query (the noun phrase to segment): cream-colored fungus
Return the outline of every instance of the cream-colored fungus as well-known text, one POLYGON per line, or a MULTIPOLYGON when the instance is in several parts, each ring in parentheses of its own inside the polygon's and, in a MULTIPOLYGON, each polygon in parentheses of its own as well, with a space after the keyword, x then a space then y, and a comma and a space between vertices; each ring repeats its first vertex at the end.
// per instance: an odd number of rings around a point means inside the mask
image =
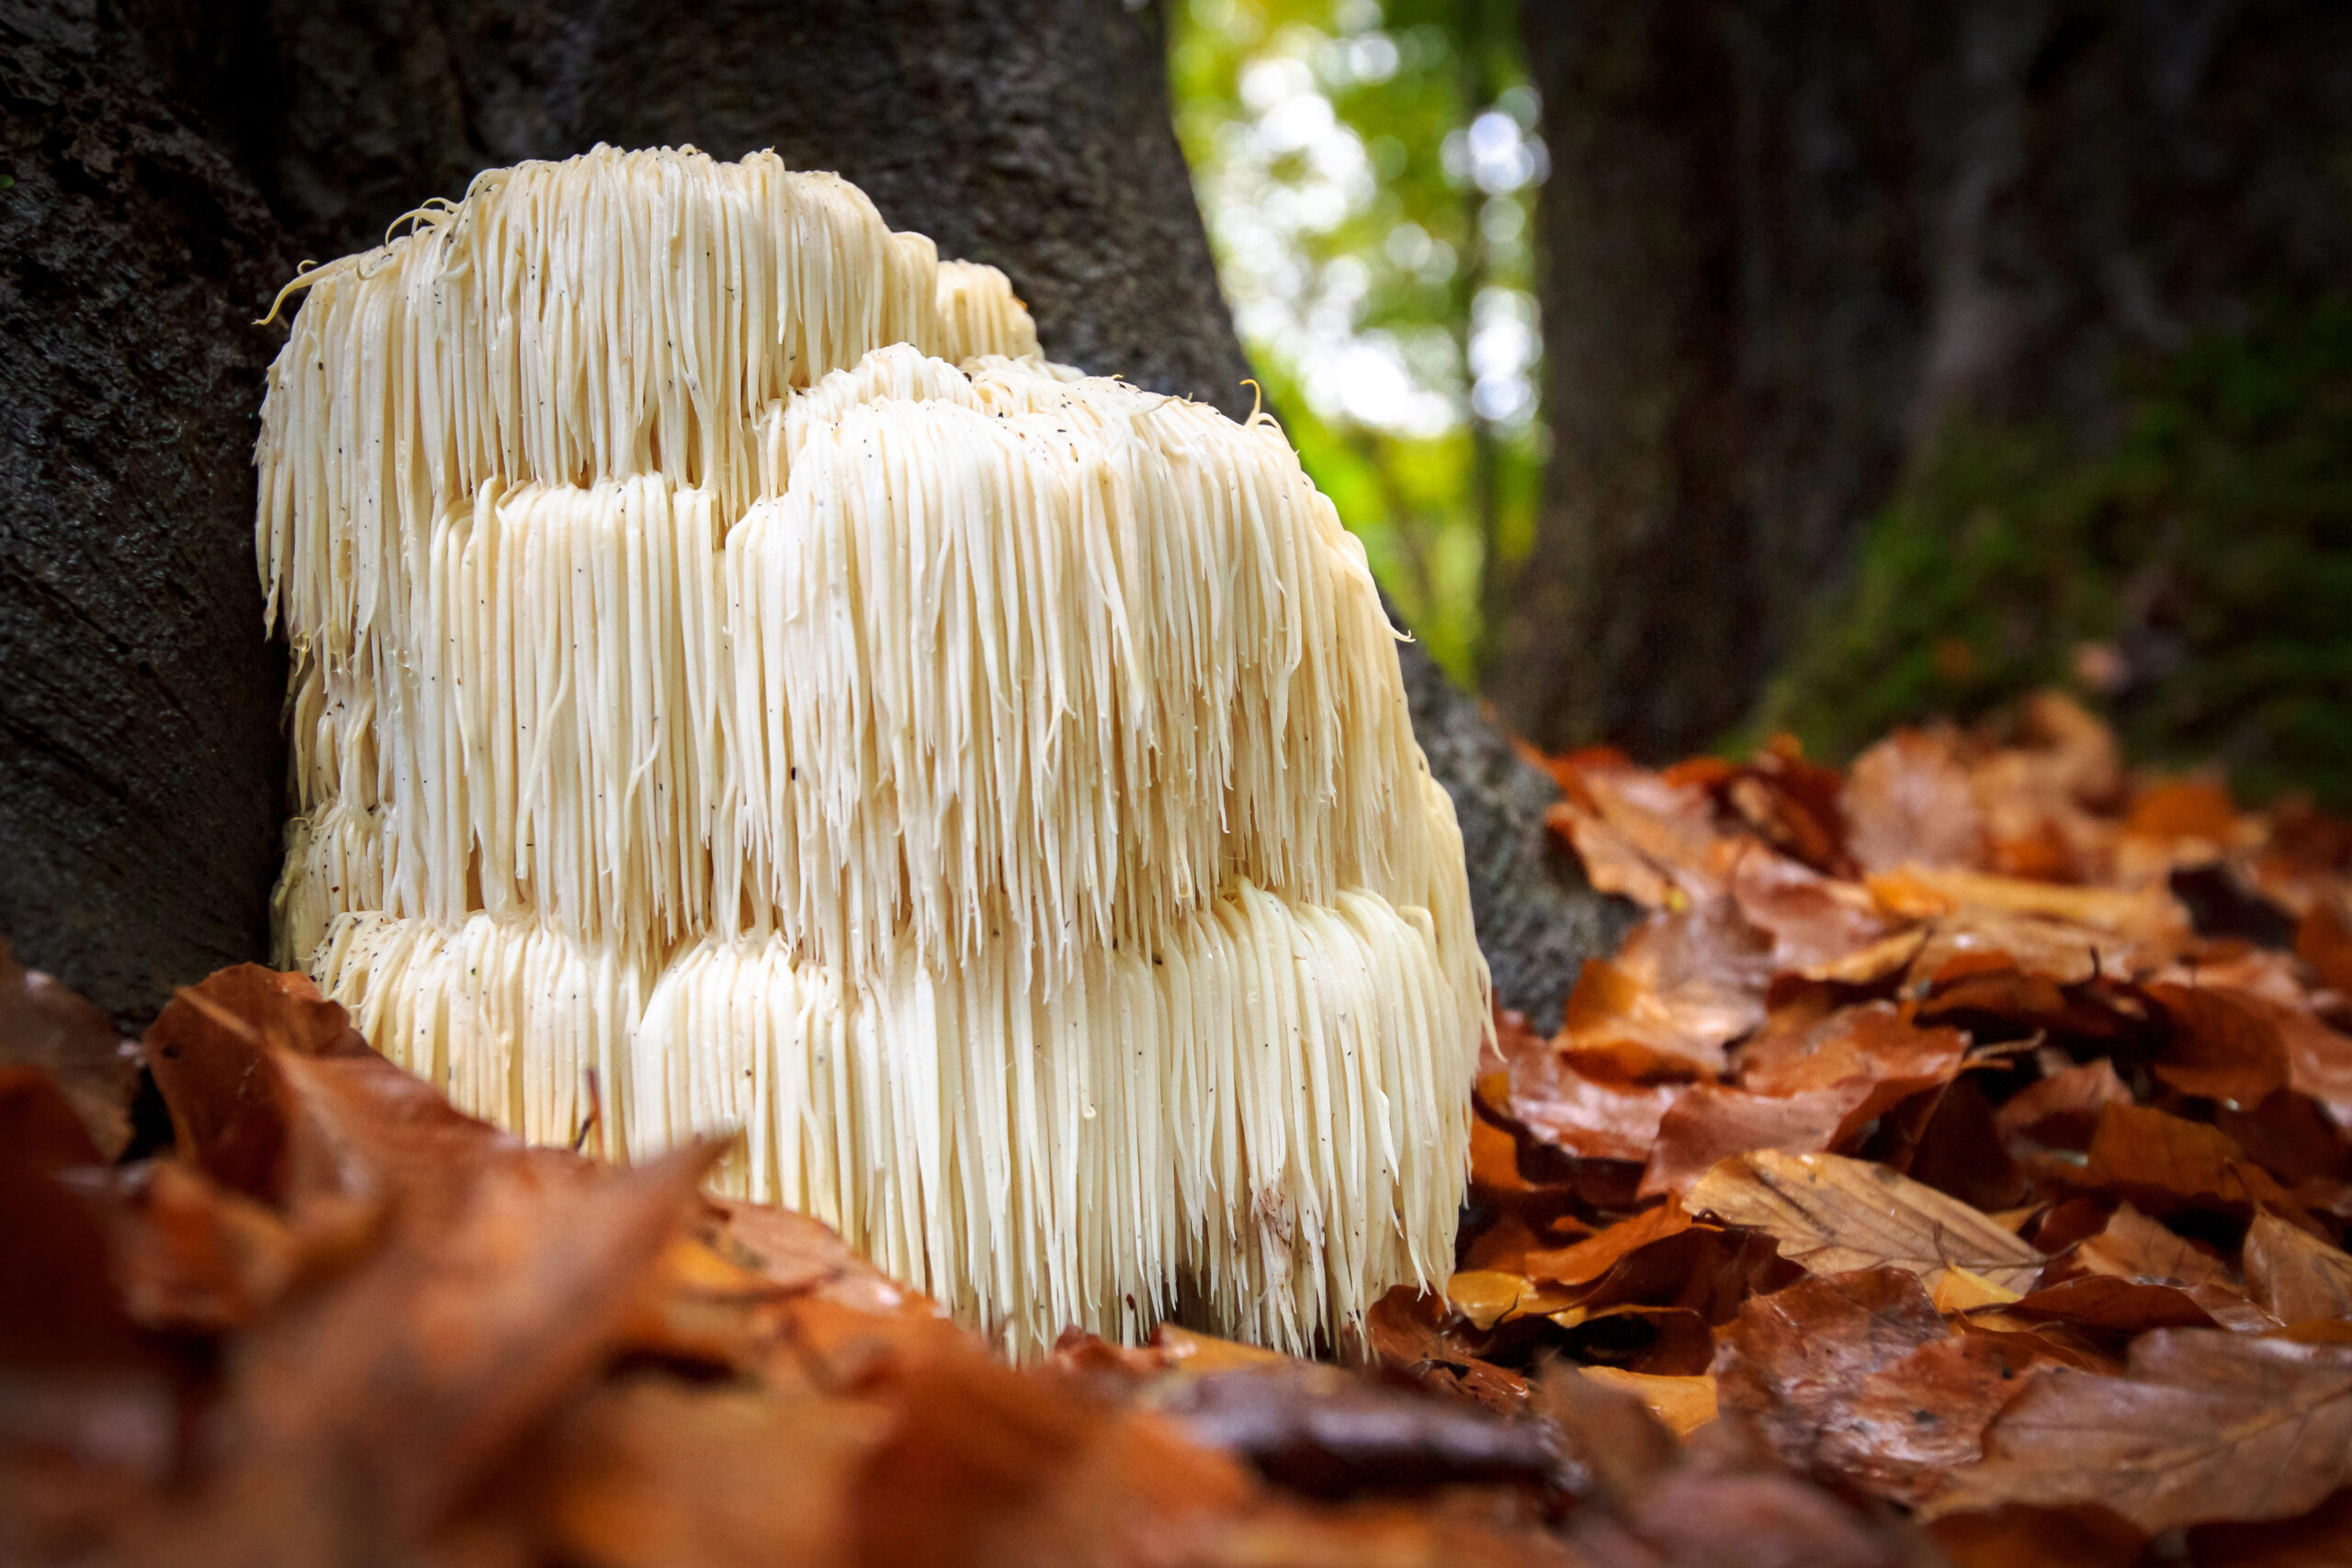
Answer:
POLYGON ((1468 1142, 1466 1091, 1489 1005, 1451 807, 1412 739, 1391 633, 1361 553, 1275 426, 1048 365, 1005 278, 889 231, 854 186, 775 160, 606 150, 492 174, 381 249, 316 270, 269 383, 257 535, 270 605, 292 640, 295 819, 275 909, 281 962, 308 964, 385 1053, 524 1136, 632 1156, 741 1128, 718 1184, 817 1214, 888 1268, 1027 1352, 1071 1323, 1133 1339, 1170 1313, 1289 1348, 1338 1330, 1391 1285, 1445 1277, 1468 1142))

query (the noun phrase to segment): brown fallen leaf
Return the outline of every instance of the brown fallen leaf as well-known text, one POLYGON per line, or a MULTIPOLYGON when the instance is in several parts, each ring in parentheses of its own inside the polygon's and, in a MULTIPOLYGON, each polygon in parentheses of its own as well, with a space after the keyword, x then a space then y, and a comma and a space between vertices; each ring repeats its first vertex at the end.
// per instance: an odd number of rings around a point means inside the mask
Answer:
POLYGON ((1890 1265, 1916 1275, 1931 1290, 1949 1268, 1960 1267, 2013 1291, 2027 1289, 2042 1266, 2042 1255, 1977 1210, 1876 1164, 1826 1155, 1790 1155, 1762 1151, 1724 1160, 1698 1182, 1685 1201, 1693 1213, 1712 1213, 1728 1224, 1760 1230, 1779 1243, 1782 1255, 1820 1275, 1890 1265))
POLYGON ((2162 1329, 2133 1341, 2125 1376, 2102 1377, 2063 1368, 2038 1379, 1987 1429, 1984 1462, 1955 1473, 1949 1488, 1925 1505, 1930 1516, 2021 1504, 2104 1506, 2150 1534, 2215 1520, 2256 1521, 2292 1517, 2314 1506, 2352 1478, 2352 1346, 2299 1344, 2206 1329, 2162 1329))
POLYGON ((1996 1127, 2005 1138, 2025 1137, 2053 1148, 2087 1149, 2101 1111, 2107 1104, 2132 1104, 2133 1097, 2107 1056, 2064 1068, 2035 1081, 2002 1105, 1996 1114, 1996 1127))
POLYGON ((2045 1508, 2018 1505, 1976 1513, 1950 1514, 1937 1517, 1928 1526, 1930 1539, 1956 1568, 2139 1568, 2147 1541, 2146 1534, 2108 1510, 2095 1506, 2045 1508))
POLYGON ((2309 964, 2323 987, 2341 992, 2352 992, 2352 922, 2346 919, 2345 911, 2332 899, 2316 899, 2298 928, 2295 944, 2296 954, 2309 964))
POLYGON ((1400 1285, 1377 1301, 1365 1316, 1365 1336, 1369 1348, 1383 1364, 1439 1392, 1475 1401, 1502 1414, 1514 1415, 1525 1410, 1530 1386, 1525 1379, 1484 1360, 1447 1331, 1448 1308, 1443 1297, 1400 1285))
POLYGON ((1925 1343, 1903 1359, 1871 1374, 1833 1414, 1816 1452, 1815 1463, 1852 1484, 1893 1500, 1915 1505, 1939 1490, 1951 1471, 1980 1459, 1984 1428, 2034 1376, 2058 1363, 2034 1348, 1993 1336, 1954 1336, 1925 1343))
POLYGON ((2167 1213, 2188 1208, 2210 1208, 2242 1213, 2264 1207, 2290 1212, 2296 1207, 2286 1190, 2216 1127, 2134 1104, 2110 1103, 2102 1108, 2079 1179, 2081 1185, 2123 1197, 2152 1212, 2167 1213))
POLYGON ((130 1138, 130 1109, 138 1080, 139 1055, 136 1045, 122 1039, 104 1011, 40 971, 28 970, 17 963, 5 938, 0 938, 0 1069, 28 1069, 48 1075, 105 1158, 112 1159, 121 1153, 130 1138))
POLYGON ((1296 1362, 1216 1373, 1174 1382, 1152 1405, 1195 1442, 1241 1460, 1264 1477, 1289 1490, 1315 1496, 1338 1497, 1459 1483, 1544 1483, 1555 1458, 1542 1430, 1532 1423, 1510 1421, 1475 1405, 1433 1399, 1375 1383, 1340 1369, 1296 1362))
POLYGON ((1690 1191, 1707 1172, 1727 1158, 1760 1149, 1799 1154, 1826 1150, 1849 1128, 1869 1118, 1862 1111, 1873 1099, 1873 1083, 1859 1077, 1841 1085, 1784 1095, 1765 1095, 1729 1086, 1695 1085, 1679 1097, 1661 1117, 1639 1190, 1643 1196, 1690 1191))
POLYGON ((2104 1274, 2087 1274, 2028 1292, 2005 1309, 2016 1314, 2053 1318, 2087 1329, 2126 1336, 2160 1328, 2219 1326, 2216 1317, 2182 1287, 2104 1274))
POLYGON ((1948 1080, 1958 1072, 1970 1043, 1961 1030, 1945 1028, 1922 1029, 1906 1021, 1893 1004, 1883 1000, 1840 1009, 1809 1030, 1770 1030, 1741 1048, 1740 1087, 1765 1095, 1788 1095, 1840 1085, 1858 1076, 1874 1080, 1893 1078, 1925 1086, 1948 1080))
POLYGON ((1972 781, 1958 754, 1957 737, 1950 730, 1901 729, 1864 751, 1853 763, 1840 804, 1849 824, 1848 842, 1853 857, 1867 871, 1887 871, 1907 863, 1929 865, 1976 866, 1985 864, 1990 840, 1972 781))
POLYGON ((2191 1285, 2233 1286, 2233 1278, 2226 1265, 2217 1256, 2126 1203, 2120 1204, 2098 1233, 2075 1245, 2064 1261, 2086 1272, 2135 1280, 2191 1285))
POLYGON ((1916 908, 1927 900, 1939 899, 1953 909, 1971 909, 2014 917, 2038 918, 2136 941, 2172 942, 2190 933, 2186 912, 2169 892, 2157 886, 2137 890, 2079 886, 1956 869, 1913 865, 1873 875, 1869 881, 1873 895, 1889 909, 1916 908))
POLYGON ((1529 1276, 1559 1286, 1572 1288, 1589 1284, 1605 1275, 1630 1253, 1690 1229, 1692 1222, 1679 1204, 1670 1200, 1641 1212, 1567 1247, 1528 1254, 1524 1266, 1529 1276))
POLYGON ((1688 1086, 1678 1084, 1634 1085, 1602 1081, 1566 1064, 1556 1052, 1545 1047, 1512 1057, 1510 1111, 1544 1142, 1584 1158, 1628 1162, 1637 1169, 1656 1139, 1660 1120, 1688 1086))
POLYGON ((2187 1541, 2191 1560, 2200 1568, 2341 1568, 2352 1560, 2352 1491, 2342 1491, 2301 1517, 2273 1523, 2204 1525, 2188 1531, 2187 1541))
POLYGON ((2156 1076, 2181 1092, 2252 1106, 2289 1083, 2290 1064, 2274 1002, 2222 987, 2157 984, 2148 991, 2169 1016, 2173 1036, 2153 1066, 2156 1076))
POLYGON ((1847 1272, 1815 1274, 1747 1303, 1721 1337, 1713 1371, 1723 1409, 1750 1417, 1772 1449, 1796 1469, 1811 1469, 1840 1412, 1870 1377, 1949 1333, 1942 1317, 1915 1275, 1894 1268, 1871 1268, 1847 1272))
POLYGON ((2243 1245, 2247 1284, 2255 1300, 2279 1322, 2290 1325, 2323 1319, 2352 1321, 2352 1256, 2272 1215, 2257 1213, 2243 1245))
POLYGON ((1777 970, 1800 970, 1832 964, 1871 947, 1889 934, 1889 921, 1865 889, 1856 884, 1829 877, 1796 861, 1755 846, 1735 861, 1730 880, 1731 897, 1747 923, 1771 937, 1771 964, 1777 970))

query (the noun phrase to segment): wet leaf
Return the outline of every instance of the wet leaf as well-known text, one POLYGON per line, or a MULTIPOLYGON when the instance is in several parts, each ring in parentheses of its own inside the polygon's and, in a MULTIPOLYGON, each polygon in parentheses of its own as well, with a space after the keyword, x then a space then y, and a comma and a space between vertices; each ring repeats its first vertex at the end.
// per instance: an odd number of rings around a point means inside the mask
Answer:
POLYGON ((1875 1268, 1816 1275, 1747 1303, 1722 1336, 1714 1371, 1723 1408, 1750 1416, 1780 1456, 1801 1470, 1813 1467, 1830 1429, 1869 1378, 1949 1333, 1942 1318, 1915 1274, 1895 1269, 1875 1268))
POLYGON ((1729 1224, 1758 1229, 1776 1239, 1783 1255, 1818 1275, 1891 1265, 1916 1275, 1931 1290, 1949 1268, 1961 1267, 2008 1289, 2026 1289, 2041 1268, 2041 1254, 1973 1208, 1875 1164, 1826 1155, 1787 1155, 1764 1151, 1726 1159, 1702 1178, 1685 1201, 1693 1213, 1712 1213, 1729 1224))

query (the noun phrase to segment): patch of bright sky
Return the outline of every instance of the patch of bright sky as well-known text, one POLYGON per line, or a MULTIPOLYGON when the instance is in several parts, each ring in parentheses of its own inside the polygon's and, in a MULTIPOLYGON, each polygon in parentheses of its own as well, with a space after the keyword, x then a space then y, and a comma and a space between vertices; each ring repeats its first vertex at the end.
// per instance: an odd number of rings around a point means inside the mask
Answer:
MULTIPOLYGON (((1287 366, 1317 416, 1403 436, 1434 437, 1460 426, 1471 412, 1510 434, 1522 433, 1533 417, 1540 339, 1534 297, 1523 288, 1489 283, 1472 300, 1466 351, 1445 326, 1366 325, 1378 267, 1442 289, 1462 265, 1453 246, 1407 219, 1357 249, 1334 248, 1334 235, 1374 209, 1384 181, 1400 171, 1407 150, 1391 136, 1365 134, 1338 113, 1332 96, 1430 63, 1431 28, 1385 32, 1379 0, 1336 0, 1324 28, 1295 20, 1268 31, 1254 8, 1233 0, 1191 0, 1193 24, 1223 34, 1244 57, 1238 76, 1238 113, 1216 129, 1211 155, 1195 174, 1238 328, 1253 355, 1287 366)), ((1444 138, 1442 161, 1448 184, 1485 194, 1478 224, 1494 275, 1524 277, 1528 191, 1545 173, 1533 91, 1521 85, 1444 138)))

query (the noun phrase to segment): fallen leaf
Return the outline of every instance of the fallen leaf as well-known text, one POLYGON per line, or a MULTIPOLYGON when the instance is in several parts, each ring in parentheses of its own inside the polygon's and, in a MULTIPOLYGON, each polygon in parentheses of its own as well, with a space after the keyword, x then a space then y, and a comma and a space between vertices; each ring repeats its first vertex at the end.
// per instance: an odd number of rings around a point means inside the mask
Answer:
POLYGON ((2352 1560, 2352 1491, 2342 1491, 2309 1513, 2296 1518, 2271 1523, 2201 1525, 2188 1532, 2187 1542, 2192 1561, 2200 1568, 2341 1568, 2352 1560))
POLYGON ((75 1114, 102 1156, 110 1160, 121 1153, 130 1138, 130 1109, 138 1080, 138 1047, 122 1039, 105 1012, 42 972, 26 969, 16 961, 6 939, 0 936, 0 1069, 28 1069, 47 1075, 75 1114))
POLYGON ((2295 936, 2295 953, 2310 965, 2323 986, 2340 992, 2352 992, 2352 922, 2347 922, 2343 909, 2332 899, 2316 900, 2301 922, 2295 936))
POLYGON ((1915 907, 1923 896, 1941 900, 1955 910, 1970 908, 2017 917, 2039 918, 2133 940, 2154 941, 2177 940, 2189 934, 2187 913, 2164 887, 2137 890, 2076 886, 1965 870, 1912 864, 1870 877, 1872 895, 1889 908, 1915 907))
POLYGON ((1991 1508, 2008 1504, 2099 1504, 2151 1534, 2208 1521, 2286 1519, 2313 1507, 2352 1478, 2352 1347, 2303 1345, 2206 1329, 2163 1329, 2135 1339, 2123 1377, 2102 1377, 2062 1368, 2036 1381, 1987 1428, 1984 1463, 1955 1473, 1950 1488, 1926 1505, 1931 1515, 1991 1508))
POLYGON ((1677 1437, 1687 1437, 1694 1430, 1717 1417, 1719 1391, 1713 1375, 1668 1376, 1640 1373, 1605 1366, 1581 1366, 1576 1369, 1580 1376, 1601 1386, 1632 1393, 1677 1437))
POLYGON ((2181 1288, 2173 1285, 2099 1274, 2089 1274, 2041 1288, 2020 1296, 2007 1310, 2022 1315, 2052 1317, 2092 1330, 2129 1336, 2158 1328, 2218 1326, 2214 1316, 2181 1288))
POLYGON ((1512 1317, 1546 1314, 1570 1305, 1575 1298, 1567 1292, 1549 1290, 1521 1274, 1492 1270, 1464 1270, 1451 1275, 1446 1287, 1446 1303, 1482 1332, 1494 1328, 1498 1324, 1512 1317))
POLYGON ((1154 1405, 1195 1442, 1240 1459, 1271 1482, 1309 1495, 1333 1497, 1459 1483, 1544 1482, 1554 1459, 1539 1427, 1507 1420, 1475 1406, 1432 1399, 1374 1384, 1339 1369, 1301 1362, 1281 1367, 1230 1371, 1183 1381, 1154 1405))
POLYGON ((1475 1401, 1505 1415, 1525 1410, 1530 1386, 1526 1380, 1482 1359, 1445 1330, 1447 1306, 1443 1297, 1400 1285, 1377 1301, 1365 1315, 1365 1337, 1370 1348, 1384 1364, 1435 1390, 1475 1401))
POLYGON ((2109 1104, 2132 1104, 2133 1097, 2107 1057, 2071 1066, 2039 1079, 2011 1098, 1996 1111, 1996 1126, 2005 1138, 2025 1137, 2053 1148, 2087 1149, 2102 1110, 2109 1104))
POLYGON ((1970 866, 1984 864, 1988 848, 1987 832, 1969 773, 1958 757, 1955 739, 1950 732, 1903 729, 1866 750, 1853 763, 1841 803, 1849 824, 1849 845, 1854 858, 1867 871, 1885 871, 1905 863, 1970 866))
POLYGON ((2127 1203, 2120 1204, 2100 1232, 2076 1245, 2067 1260, 2075 1267, 2092 1273, 2136 1280, 2192 1285, 2204 1284, 2227 1287, 2232 1284, 2232 1274, 2220 1258, 2127 1203))
POLYGON ((1928 1535, 1955 1568, 2136 1568, 2142 1562, 2147 1535, 2107 1509, 2092 1506, 2048 1508, 2011 1505, 1984 1512, 1945 1515, 1930 1521, 1928 1535))
POLYGON ((2191 1207, 2210 1207, 2242 1213, 2265 1205, 2291 1210, 2293 1204, 2284 1190, 2219 1129, 2137 1105, 2109 1104, 2102 1108, 2080 1179, 2085 1186, 2115 1193, 2148 1209, 2164 1212, 2191 1207))
POLYGON ((2161 839, 2202 839, 2218 849, 2232 837, 2239 818, 2226 789, 2207 779, 2177 779, 2159 782, 2141 791, 2132 801, 2122 824, 2126 832, 2161 839))
POLYGON ((1981 1458, 1984 1432, 1988 1425, 2039 1371, 2056 1363, 2013 1341, 1988 1336, 1953 1336, 1926 1342, 1900 1359, 1871 1373, 1829 1417, 1815 1454, 1815 1465, 1852 1484, 1895 1501, 1915 1505, 1940 1489, 1949 1472, 1981 1458))
POLYGON ((1530 1254, 1524 1262, 1527 1274, 1557 1286, 1572 1288, 1598 1280, 1632 1252, 1690 1229, 1691 1221, 1681 1206, 1671 1200, 1643 1211, 1566 1248, 1530 1254))
POLYGON ((1814 1274, 1773 1293, 1748 1301, 1721 1336, 1713 1371, 1723 1409, 1749 1417, 1781 1458, 1801 1470, 1813 1468, 1838 1415, 1871 1376, 1950 1332, 1917 1276, 1897 1269, 1870 1268, 1853 1271, 1814 1274))
POLYGON ((1735 861, 1730 882, 1731 897, 1747 923, 1772 938, 1771 961, 1775 969, 1797 970, 1833 963, 1871 947, 1888 935, 1888 921, 1869 894, 1860 886, 1829 877, 1800 863, 1757 847, 1735 861))
POLYGON ((1663 1115, 1687 1086, 1676 1084, 1629 1085, 1602 1081, 1571 1066, 1547 1048, 1514 1057, 1511 1066, 1511 1113, 1544 1142, 1586 1158, 1626 1161, 1637 1166, 1646 1157, 1663 1115))
POLYGON ((2291 1325, 2320 1319, 2352 1320, 2352 1257, 2269 1213, 2256 1214, 2244 1246, 2245 1271, 2253 1298, 2281 1323, 2291 1325))
POLYGON ((1781 1254, 1818 1275, 1891 1265, 1916 1275, 1931 1290, 1950 1267, 1963 1268, 2007 1289, 2027 1289, 2043 1263, 2041 1254, 1973 1208, 1875 1164, 1827 1155, 1792 1155, 1760 1151, 1723 1161, 1699 1181, 1684 1201, 1693 1213, 1712 1213, 1729 1224, 1760 1230, 1779 1243, 1781 1254))
POLYGON ((2158 984, 2148 990, 2172 1021, 2172 1037, 2153 1066, 2157 1077, 2181 1092, 2252 1106, 2286 1086, 2290 1069, 2280 1029, 2266 999, 2216 987, 2158 984))

